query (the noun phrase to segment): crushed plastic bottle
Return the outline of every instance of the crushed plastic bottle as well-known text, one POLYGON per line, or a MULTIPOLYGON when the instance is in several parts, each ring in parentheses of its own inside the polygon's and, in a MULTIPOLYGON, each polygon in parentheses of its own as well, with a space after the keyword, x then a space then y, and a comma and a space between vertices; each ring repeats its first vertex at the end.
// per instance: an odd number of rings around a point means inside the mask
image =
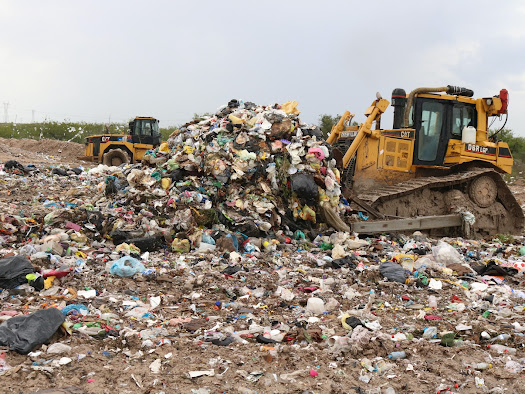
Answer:
POLYGON ((397 360, 406 358, 406 352, 404 351, 395 351, 397 352, 393 352, 388 355, 388 358, 394 361, 397 360))
POLYGON ((430 295, 428 299, 428 303, 429 307, 433 309, 437 308, 437 300, 435 296, 434 295, 430 295))
POLYGON ((466 364, 465 363, 465 367, 471 369, 480 370, 484 370, 492 368, 492 364, 481 362, 482 363, 466 364))
POLYGON ((516 354, 516 350, 517 349, 498 344, 489 344, 488 347, 490 351, 495 352, 501 354, 505 353, 510 354, 516 354))
POLYGON ((501 334, 491 339, 490 342, 500 341, 504 341, 510 339, 511 337, 511 335, 509 334, 501 334))

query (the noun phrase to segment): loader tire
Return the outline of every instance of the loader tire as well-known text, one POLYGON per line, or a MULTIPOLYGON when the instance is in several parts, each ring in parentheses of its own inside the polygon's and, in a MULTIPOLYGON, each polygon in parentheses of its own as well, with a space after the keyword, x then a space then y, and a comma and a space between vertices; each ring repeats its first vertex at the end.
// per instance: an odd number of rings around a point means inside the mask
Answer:
POLYGON ((121 149, 112 149, 104 154, 103 159, 103 164, 109 166, 118 166, 122 164, 127 164, 131 161, 130 160, 128 153, 121 149))

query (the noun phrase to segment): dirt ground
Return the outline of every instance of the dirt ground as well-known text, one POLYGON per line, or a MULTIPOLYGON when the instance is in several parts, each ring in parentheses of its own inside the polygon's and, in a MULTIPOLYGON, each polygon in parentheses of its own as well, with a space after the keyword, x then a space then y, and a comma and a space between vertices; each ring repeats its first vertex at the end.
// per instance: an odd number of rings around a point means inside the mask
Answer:
MULTIPOLYGON (((496 296, 493 304, 453 283, 460 280, 435 272, 430 273, 445 280, 441 290, 383 281, 377 267, 387 251, 400 251, 398 242, 387 238, 373 240, 365 247, 355 251, 355 255, 366 262, 366 270, 338 269, 320 265, 321 250, 300 250, 284 247, 243 260, 243 271, 232 275, 221 272, 229 265, 227 256, 192 252, 186 256, 164 251, 150 253, 149 265, 156 274, 122 279, 105 272, 104 268, 114 247, 111 243, 90 233, 91 240, 79 246, 79 251, 91 257, 82 271, 54 281, 59 295, 66 289, 96 289, 97 297, 90 299, 78 297, 71 301, 90 306, 90 314, 79 322, 100 322, 100 314, 114 314, 105 321, 107 331, 118 332, 114 335, 92 336, 75 331, 70 335, 61 330, 50 340, 72 346, 70 351, 59 355, 47 354, 45 344, 24 356, 3 348, 5 361, 10 368, 1 373, 2 392, 28 393, 49 389, 48 393, 412 393, 524 393, 525 372, 510 373, 507 363, 512 360, 524 365, 524 338, 512 324, 517 322, 524 326, 524 300, 512 294, 493 292, 496 296), (247 331, 255 325, 281 329, 290 337, 282 343, 260 343, 256 334, 244 334, 242 340, 223 346, 206 341, 205 334, 247 331), (366 331, 361 342, 339 350, 328 345, 328 336, 346 336, 350 331, 341 324, 341 315, 350 310, 363 322, 381 324, 366 331), (516 354, 497 354, 488 350, 489 342, 480 335, 484 331, 493 336, 507 333, 513 336, 503 344, 518 349, 516 354), (423 331, 436 326, 438 333, 453 332, 463 340, 451 347, 443 346, 440 339, 423 339, 423 331), (130 302, 149 304, 159 296, 162 303, 145 318, 128 315, 130 302), (327 305, 332 298, 335 306, 324 314, 312 315, 306 308, 310 296, 322 297, 327 305), (289 301, 276 293, 280 286, 291 289, 295 297, 289 301), (404 349, 408 357, 395 361, 389 360, 388 354, 404 349), (189 377, 190 371, 208 371, 211 376, 189 377), (429 298, 437 296, 437 307, 429 308, 429 298), (489 363, 491 368, 476 370, 477 363, 489 363), (460 302, 467 307, 462 312, 455 308, 460 302), (71 359, 63 365, 58 362, 65 357, 71 359), (366 371, 367 362, 376 367, 366 371), (488 317, 483 314, 489 308, 492 312, 488 317)), ((35 164, 41 173, 29 177, 5 176, 0 183, 0 206, 3 214, 43 217, 46 201, 61 204, 96 201, 101 198, 97 186, 103 178, 50 175, 49 168, 60 165, 66 168, 94 166, 76 159, 84 152, 81 144, 47 140, 40 141, 0 139, 0 163, 14 159, 24 165, 35 164)), ((64 307, 66 296, 53 299, 33 292, 4 292, 2 296, 2 311, 33 312, 51 304, 64 307)), ((473 253, 495 253, 498 243, 458 240, 473 253)), ((507 278, 506 284, 516 293, 525 289, 523 275, 507 278)), ((22 245, 10 241, 2 242, 0 256, 7 256, 22 245)), ((525 203, 525 181, 519 180, 511 186, 519 199, 525 203)), ((515 254, 521 243, 519 238, 514 245, 504 245, 503 259, 515 254)), ((421 244, 435 244, 438 240, 424 240, 421 244)))
POLYGON ((516 198, 522 207, 524 207, 525 203, 525 180, 524 178, 520 178, 516 180, 510 185, 510 188, 516 198))
POLYGON ((10 139, 0 138, 0 162, 5 162, 9 160, 16 160, 26 165, 29 164, 67 164, 71 163, 76 165, 80 164, 84 165, 84 162, 78 162, 77 157, 82 156, 84 151, 84 145, 77 143, 64 141, 44 139, 40 140, 24 139, 10 139))

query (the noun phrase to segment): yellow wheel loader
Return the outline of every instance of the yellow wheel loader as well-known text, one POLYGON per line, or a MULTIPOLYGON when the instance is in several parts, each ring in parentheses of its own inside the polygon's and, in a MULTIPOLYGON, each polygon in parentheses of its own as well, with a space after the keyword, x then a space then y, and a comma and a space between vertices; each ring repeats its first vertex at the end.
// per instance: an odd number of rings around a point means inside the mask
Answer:
POLYGON ((86 138, 84 155, 78 159, 97 162, 110 166, 117 166, 121 164, 132 163, 141 161, 146 151, 153 149, 161 144, 161 136, 158 119, 150 117, 137 117, 129 123, 129 134, 103 134, 90 136, 86 138))
POLYGON ((428 229, 435 235, 451 234, 451 229, 464 235, 482 236, 498 234, 521 234, 525 222, 523 211, 500 175, 512 172, 513 160, 508 144, 497 139, 497 132, 489 137, 489 119, 498 116, 508 116, 508 92, 503 88, 498 95, 475 99, 473 90, 449 85, 444 87, 415 89, 407 95, 403 89, 395 89, 392 94, 392 105, 394 109, 392 129, 381 129, 381 116, 388 108, 389 102, 378 95, 366 112, 367 120, 358 126, 350 126, 353 116, 347 111, 333 128, 327 142, 333 145, 333 155, 342 171, 343 194, 359 210, 368 212, 370 219, 365 222, 348 223, 353 231, 375 233, 387 231, 428 229))

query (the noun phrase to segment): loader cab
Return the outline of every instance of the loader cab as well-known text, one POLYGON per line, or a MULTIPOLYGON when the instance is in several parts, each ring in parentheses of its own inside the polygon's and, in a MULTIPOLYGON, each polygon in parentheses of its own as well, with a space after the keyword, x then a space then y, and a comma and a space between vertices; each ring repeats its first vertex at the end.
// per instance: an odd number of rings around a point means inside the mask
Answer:
POLYGON ((159 122, 157 119, 150 117, 136 117, 133 121, 129 122, 130 134, 132 138, 132 142, 135 143, 146 144, 156 146, 160 145, 161 141, 161 135, 160 131, 159 122))
POLYGON ((462 131, 464 127, 469 126, 477 127, 477 113, 475 105, 454 100, 444 99, 440 99, 436 94, 436 98, 424 97, 417 97, 411 116, 413 120, 413 126, 416 130, 415 146, 413 163, 421 165, 433 165, 440 166, 444 165, 445 155, 448 145, 450 139, 462 140, 462 131))

